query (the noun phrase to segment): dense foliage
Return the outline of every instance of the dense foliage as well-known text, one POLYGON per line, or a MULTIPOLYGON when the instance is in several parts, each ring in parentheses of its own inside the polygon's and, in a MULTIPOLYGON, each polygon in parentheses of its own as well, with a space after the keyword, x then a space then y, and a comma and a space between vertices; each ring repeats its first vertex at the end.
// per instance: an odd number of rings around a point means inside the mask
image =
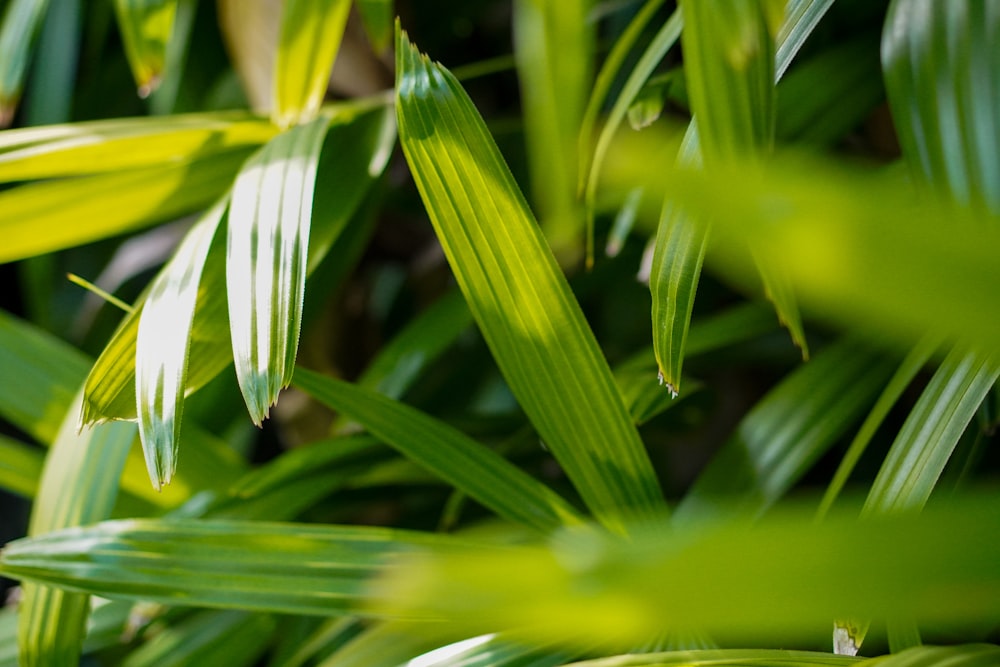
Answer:
POLYGON ((998 416, 1000 248, 1000 0, 697 0, 408 2, 383 0, 61 0, 6 0, 0 37, 0 155, 0 267, 8 284, 0 317, 0 501, 9 602, 0 612, 0 665, 467 665, 968 666, 1000 663, 1000 515, 995 437, 998 416))

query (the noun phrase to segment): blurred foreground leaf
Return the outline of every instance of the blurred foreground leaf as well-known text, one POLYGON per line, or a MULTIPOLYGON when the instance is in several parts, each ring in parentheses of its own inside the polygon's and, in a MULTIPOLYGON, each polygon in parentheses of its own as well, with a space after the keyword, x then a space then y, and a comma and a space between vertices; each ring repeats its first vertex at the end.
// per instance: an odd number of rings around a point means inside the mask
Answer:
POLYGON ((177 0, 115 0, 115 7, 122 38, 140 97, 146 98, 158 87, 163 76, 168 44, 174 28, 174 21, 177 11, 177 0))

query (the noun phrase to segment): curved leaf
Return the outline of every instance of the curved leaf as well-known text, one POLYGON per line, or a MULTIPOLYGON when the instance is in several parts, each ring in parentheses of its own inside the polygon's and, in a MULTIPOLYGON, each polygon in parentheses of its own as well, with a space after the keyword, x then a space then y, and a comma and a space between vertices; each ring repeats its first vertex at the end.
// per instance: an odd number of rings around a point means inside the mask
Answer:
POLYGON ((244 165, 233 187, 228 222, 228 239, 226 257, 226 279, 230 327, 237 378, 252 420, 259 426, 283 388, 291 381, 300 332, 314 191, 320 154, 330 118, 323 116, 308 124, 291 129, 272 140, 244 165))
POLYGON ((429 63, 400 32, 397 38, 397 112, 401 142, 412 173, 449 262, 480 329, 514 395, 591 510, 610 527, 620 529, 623 516, 649 514, 665 507, 656 476, 608 367, 582 313, 483 122, 460 85, 443 67, 429 63))
POLYGON ((21 95, 25 74, 29 63, 32 44, 40 28, 42 19, 49 4, 48 0, 14 0, 7 5, 0 28, 0 128, 6 128, 11 122, 21 95))
POLYGON ((177 10, 177 0, 115 0, 115 7, 119 26, 130 66, 137 85, 139 96, 145 98, 159 86, 166 60, 167 47, 173 30, 175 17, 177 10))

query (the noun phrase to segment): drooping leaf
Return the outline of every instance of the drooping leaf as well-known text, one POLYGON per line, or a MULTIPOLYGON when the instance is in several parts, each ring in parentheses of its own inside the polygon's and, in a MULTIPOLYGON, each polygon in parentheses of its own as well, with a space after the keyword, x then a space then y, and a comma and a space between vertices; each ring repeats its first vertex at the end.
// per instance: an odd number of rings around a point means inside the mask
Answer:
MULTIPOLYGON (((37 536, 61 529, 95 522, 109 517, 116 500, 122 468, 136 435, 135 425, 129 424, 100 425, 81 433, 77 432, 77 418, 82 398, 82 389, 65 414, 58 434, 49 453, 33 507, 29 527, 29 535, 37 536)), ((89 604, 89 596, 27 582, 23 587, 19 613, 19 659, 24 666, 75 665, 80 656, 89 604)))
POLYGON ((0 129, 10 125, 21 95, 25 74, 30 60, 32 44, 37 34, 48 5, 48 0, 14 0, 8 4, 3 16, 3 23, 0 27, 0 129))
POLYGON ((139 318, 135 349, 136 391, 139 432, 151 482, 157 490, 170 481, 175 472, 188 365, 189 337, 203 267, 217 229, 225 213, 227 202, 225 198, 215 204, 189 232, 171 259, 152 283, 139 318))
POLYGON ((163 70, 166 60, 167 47, 173 30, 178 0, 115 0, 115 6, 118 23, 131 69, 138 88, 139 96, 145 98, 158 87, 163 75, 163 70))
POLYGON ((546 533, 565 524, 581 523, 582 519, 574 509, 553 491, 517 468, 498 454, 444 423, 407 406, 360 387, 298 368, 296 385, 330 408, 341 411, 360 423, 371 433, 503 517, 546 533))
POLYGON ((308 124, 293 128, 275 138, 245 164, 234 184, 229 211, 226 267, 228 310, 237 378, 252 420, 259 426, 283 388, 291 381, 300 333, 314 192, 320 154, 330 118, 322 116, 308 124))
POLYGON ((648 514, 664 507, 655 474, 603 356, 569 288, 483 122, 458 82, 444 69, 421 55, 404 35, 397 36, 397 112, 401 142, 415 180, 455 276, 482 333, 514 395, 591 510, 610 527, 620 528, 623 516, 648 514))
POLYGON ((275 62, 272 117, 279 127, 286 128, 294 124, 312 122, 319 112, 345 28, 351 0, 285 0, 282 7, 281 26, 275 62))

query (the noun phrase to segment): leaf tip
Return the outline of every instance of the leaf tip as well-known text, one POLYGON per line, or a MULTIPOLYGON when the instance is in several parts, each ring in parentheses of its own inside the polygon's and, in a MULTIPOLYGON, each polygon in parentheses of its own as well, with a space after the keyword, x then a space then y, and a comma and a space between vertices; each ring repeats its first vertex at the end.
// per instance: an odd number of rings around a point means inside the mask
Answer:
POLYGON ((665 387, 672 399, 677 398, 679 391, 679 382, 672 381, 668 381, 661 368, 657 374, 657 378, 660 385, 665 387))

